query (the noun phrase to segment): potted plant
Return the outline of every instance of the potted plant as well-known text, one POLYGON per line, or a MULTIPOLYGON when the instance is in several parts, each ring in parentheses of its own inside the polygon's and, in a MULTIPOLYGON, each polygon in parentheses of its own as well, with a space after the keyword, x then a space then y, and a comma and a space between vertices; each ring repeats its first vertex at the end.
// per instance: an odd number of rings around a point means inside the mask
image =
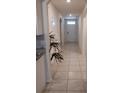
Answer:
POLYGON ((54 49, 54 53, 53 51, 51 58, 50 59, 52 62, 53 58, 54 58, 57 64, 58 63, 63 61, 61 60, 65 60, 64 59, 61 53, 62 51, 60 47, 60 46, 59 42, 56 41, 54 36, 56 35, 51 34, 50 36, 49 34, 50 42, 50 46, 49 53, 53 47, 54 49))

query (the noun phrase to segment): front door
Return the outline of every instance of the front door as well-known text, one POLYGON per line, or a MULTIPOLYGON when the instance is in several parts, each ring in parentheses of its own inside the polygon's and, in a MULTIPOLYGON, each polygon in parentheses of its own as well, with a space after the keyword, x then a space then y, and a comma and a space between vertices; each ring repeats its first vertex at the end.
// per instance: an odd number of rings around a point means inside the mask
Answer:
POLYGON ((65 33, 65 42, 67 43, 74 42, 72 43, 77 43, 78 41, 78 24, 77 19, 66 19, 65 22, 65 27, 64 25, 65 31, 64 29, 65 33))

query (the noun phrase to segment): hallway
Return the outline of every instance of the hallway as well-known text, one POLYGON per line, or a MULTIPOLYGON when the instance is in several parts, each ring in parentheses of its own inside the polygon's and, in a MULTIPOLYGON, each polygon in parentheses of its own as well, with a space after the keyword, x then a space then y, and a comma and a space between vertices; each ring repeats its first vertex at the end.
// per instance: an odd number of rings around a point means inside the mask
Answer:
POLYGON ((47 85, 47 86, 44 93, 84 93, 84 79, 86 79, 86 76, 83 75, 86 75, 82 73, 86 73, 86 64, 84 63, 83 62, 82 56, 79 51, 78 44, 72 43, 67 43, 69 44, 65 44, 63 53, 64 58, 64 62, 62 63, 57 64, 58 66, 57 65, 57 70, 53 78, 53 81, 47 85))
POLYGON ((86 72, 87 45, 87 26, 87 5, 85 0, 70 0, 70 3, 66 0, 48 0, 40 1, 42 0, 37 0, 37 32, 36 36, 38 37, 37 42, 37 50, 40 49, 44 49, 45 52, 43 52, 41 57, 37 60, 37 72, 36 76, 37 84, 36 82, 37 93, 87 93, 87 79, 86 75, 87 71, 86 72), (59 48, 56 48, 61 46, 60 50, 56 50, 59 48), (62 51, 61 53, 61 47, 62 48, 63 53, 62 51), (62 63, 60 62, 64 59, 62 63))

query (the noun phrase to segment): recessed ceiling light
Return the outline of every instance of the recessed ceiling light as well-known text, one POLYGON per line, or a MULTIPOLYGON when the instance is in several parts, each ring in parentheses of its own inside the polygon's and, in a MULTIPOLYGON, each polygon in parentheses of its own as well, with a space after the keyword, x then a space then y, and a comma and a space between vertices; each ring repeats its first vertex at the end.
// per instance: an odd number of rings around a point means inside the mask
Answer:
POLYGON ((69 16, 72 16, 70 13, 69 16))
POLYGON ((72 1, 70 0, 66 0, 67 3, 70 3, 72 1))

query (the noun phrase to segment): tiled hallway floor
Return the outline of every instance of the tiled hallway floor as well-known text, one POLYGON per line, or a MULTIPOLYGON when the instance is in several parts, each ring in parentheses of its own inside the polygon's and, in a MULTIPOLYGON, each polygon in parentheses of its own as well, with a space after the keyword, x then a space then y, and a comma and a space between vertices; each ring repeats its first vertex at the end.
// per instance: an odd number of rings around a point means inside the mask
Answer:
POLYGON ((58 65, 57 70, 53 78, 53 81, 49 84, 48 84, 44 93, 87 93, 85 92, 84 91, 84 78, 83 73, 87 71, 83 68, 87 65, 83 63, 82 55, 80 54, 79 49, 77 45, 78 44, 69 43, 71 44, 67 44, 64 46, 64 50, 63 54, 64 58, 64 62, 59 64, 58 65))

